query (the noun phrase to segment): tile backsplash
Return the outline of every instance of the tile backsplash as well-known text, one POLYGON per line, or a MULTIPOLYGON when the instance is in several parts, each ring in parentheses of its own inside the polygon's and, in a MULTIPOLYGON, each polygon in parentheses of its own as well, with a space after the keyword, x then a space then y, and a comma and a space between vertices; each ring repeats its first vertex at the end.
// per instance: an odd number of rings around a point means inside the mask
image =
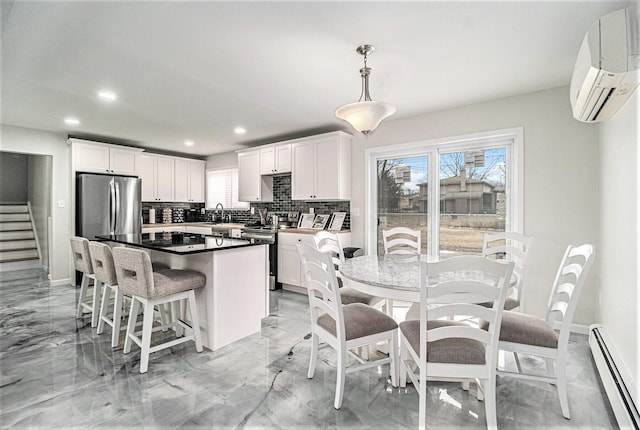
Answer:
MULTIPOLYGON (((269 213, 273 213, 283 217, 289 212, 295 212, 308 213, 310 208, 314 208, 316 214, 330 214, 334 212, 346 212, 346 218, 342 226, 342 230, 350 228, 350 201, 315 201, 311 202, 291 200, 291 175, 284 176, 274 176, 273 181, 273 202, 267 203, 250 203, 251 207, 256 208, 255 214, 251 214, 250 210, 241 210, 225 209, 225 215, 231 215, 231 222, 244 224, 257 222, 260 220, 257 209, 266 208, 269 213)), ((194 209, 191 213, 195 214, 196 218, 193 222, 213 222, 215 210, 206 210, 203 215, 200 210, 206 207, 203 203, 165 203, 143 202, 143 220, 145 224, 149 223, 149 209, 155 209, 156 223, 162 223, 162 210, 168 208, 172 209, 172 222, 189 222, 187 212, 194 209)))

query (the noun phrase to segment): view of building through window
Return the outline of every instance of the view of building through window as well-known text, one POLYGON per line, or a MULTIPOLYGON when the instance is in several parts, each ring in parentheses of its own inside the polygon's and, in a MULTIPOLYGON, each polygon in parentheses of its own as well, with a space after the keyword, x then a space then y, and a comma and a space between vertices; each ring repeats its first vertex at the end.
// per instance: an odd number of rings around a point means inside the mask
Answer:
POLYGON ((505 231, 507 179, 507 167, 506 146, 451 152, 440 152, 437 156, 428 154, 402 158, 377 159, 378 191, 377 201, 378 215, 378 254, 383 254, 382 231, 397 226, 403 226, 422 231, 422 254, 432 248, 433 235, 429 233, 437 228, 439 241, 435 248, 442 257, 464 254, 481 254, 484 233, 505 231), (439 180, 439 189, 429 190, 430 176, 432 181, 439 180), (429 217, 429 209, 438 207, 438 217, 429 217), (437 199, 438 205, 431 205, 430 198, 437 199), (439 171, 437 180, 431 171, 439 171))

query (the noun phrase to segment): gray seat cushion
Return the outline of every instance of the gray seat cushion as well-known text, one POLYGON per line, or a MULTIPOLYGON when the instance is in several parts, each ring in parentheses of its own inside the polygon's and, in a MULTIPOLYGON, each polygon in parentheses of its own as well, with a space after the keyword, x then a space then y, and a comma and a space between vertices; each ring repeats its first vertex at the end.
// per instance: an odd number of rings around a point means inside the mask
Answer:
MULTIPOLYGON (((516 308, 520 305, 519 301, 511 297, 507 297, 503 308, 505 310, 511 310, 516 308)), ((492 306, 492 302, 486 302, 485 303, 481 303, 479 304, 486 307, 490 307, 492 306)))
MULTIPOLYGON (((557 348, 558 342, 558 335, 544 320, 537 317, 517 312, 503 311, 502 322, 500 332, 500 341, 501 341, 551 348, 557 348)), ((487 325, 485 321, 481 326, 486 329, 487 325)))
MULTIPOLYGON (((448 338, 427 343, 427 362, 438 363, 481 364, 485 364, 485 347, 483 343, 472 339, 462 338, 448 338)), ((418 356, 420 352, 420 320, 405 321, 400 323, 400 330, 418 356)), ((463 326, 468 324, 460 322, 444 320, 432 320, 427 322, 427 327, 429 330, 441 327, 459 325, 463 326)))
POLYGON ((382 298, 374 296, 364 293, 358 291, 350 287, 343 287, 339 289, 341 297, 342 304, 345 305, 356 303, 362 303, 368 305, 373 305, 377 303, 382 300, 382 298))
POLYGON ((161 297, 180 292, 203 287, 206 282, 206 276, 199 272, 191 270, 182 270, 166 269, 153 272, 154 286, 153 291, 149 292, 147 298, 152 298, 161 297))
MULTIPOLYGON (((343 312, 345 323, 345 330, 346 340, 350 340, 395 329, 399 326, 392 318, 385 314, 362 303, 352 303, 354 304, 343 305, 343 312)), ((329 314, 323 314, 318 317, 318 324, 336 337, 336 325, 334 320, 329 314)))

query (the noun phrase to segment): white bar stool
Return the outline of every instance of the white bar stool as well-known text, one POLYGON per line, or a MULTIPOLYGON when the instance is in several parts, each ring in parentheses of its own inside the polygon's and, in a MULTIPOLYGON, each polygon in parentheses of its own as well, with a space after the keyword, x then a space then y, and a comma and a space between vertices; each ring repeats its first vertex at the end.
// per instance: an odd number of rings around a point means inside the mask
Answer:
POLYGON ((82 318, 84 309, 91 313, 91 327, 96 327, 98 320, 98 296, 100 288, 100 283, 95 277, 92 264, 89 246, 89 240, 83 237, 71 236, 70 242, 75 270, 83 273, 81 284, 80 295, 77 308, 76 318, 82 318), (93 295, 91 304, 85 303, 85 299, 88 291, 90 280, 94 281, 93 295))
POLYGON ((195 298, 194 290, 203 287, 207 281, 204 274, 190 270, 177 270, 169 269, 153 272, 149 255, 143 250, 129 248, 117 247, 112 250, 118 284, 123 293, 131 295, 132 299, 123 353, 130 353, 132 341, 136 343, 141 349, 140 373, 147 373, 150 354, 191 340, 195 341, 197 353, 203 351, 200 334, 200 329, 195 298), (151 346, 152 333, 166 328, 168 326, 173 327, 178 335, 181 327, 189 330, 192 334, 151 346), (175 318, 169 323, 153 327, 154 306, 161 306, 167 303, 171 303, 175 318), (180 318, 178 301, 188 299, 189 310, 191 317, 191 325, 180 318), (143 310, 142 338, 137 336, 141 333, 135 331, 136 321, 141 305, 143 310))

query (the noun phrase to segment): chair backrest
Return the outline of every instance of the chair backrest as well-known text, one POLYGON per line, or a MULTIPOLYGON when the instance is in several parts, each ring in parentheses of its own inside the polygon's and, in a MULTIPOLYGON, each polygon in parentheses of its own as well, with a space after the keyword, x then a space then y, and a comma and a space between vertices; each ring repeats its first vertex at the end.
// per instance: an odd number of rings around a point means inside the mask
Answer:
POLYGON ((584 244, 579 246, 569 245, 566 250, 559 266, 548 301, 548 309, 546 319, 547 323, 552 327, 558 322, 560 323, 560 330, 558 342, 559 348, 566 348, 568 344, 572 321, 577 305, 578 299, 588 273, 593 264, 595 250, 592 244, 584 244))
POLYGON ((94 274, 97 280, 108 285, 117 285, 117 279, 113 257, 110 247, 105 243, 94 241, 90 241, 89 246, 94 274))
POLYGON ((485 348, 484 367, 487 372, 495 368, 497 358, 500 327, 503 309, 513 268, 513 262, 505 264, 477 256, 468 255, 449 258, 435 263, 421 263, 421 299, 420 306, 421 346, 420 357, 426 357, 426 343, 448 338, 466 339, 481 342, 485 348), (428 310, 428 319, 431 321, 444 318, 448 320, 477 319, 488 322, 488 329, 484 330, 476 325, 451 325, 437 326, 427 329, 427 303, 438 303, 439 305, 428 310), (487 307, 481 304, 491 302, 493 306, 487 307))
POLYGON ((517 280, 515 287, 516 291, 516 298, 520 305, 520 311, 524 310, 524 301, 525 299, 524 290, 529 257, 534 238, 515 232, 500 232, 492 234, 485 234, 483 244, 483 249, 482 253, 483 257, 495 259, 504 259, 515 262, 513 271, 517 280))
POLYGON ((144 297, 149 297, 153 295, 155 289, 152 266, 149 255, 145 251, 137 249, 121 247, 115 247, 112 250, 118 286, 124 293, 144 297))
POLYGON ((421 254, 421 230, 415 230, 405 227, 394 227, 390 229, 382 231, 384 250, 385 254, 421 254))
POLYGON ((88 239, 82 237, 72 236, 70 239, 70 243, 75 270, 88 274, 93 274, 93 269, 88 239))
MULTIPOLYGON (((314 235, 314 241, 318 250, 325 253, 329 253, 331 256, 334 264, 334 268, 338 270, 341 264, 345 259, 343 250, 339 235, 326 231, 320 231, 314 235)), ((336 275, 341 276, 338 272, 336 275)))
POLYGON ((296 245, 300 256, 304 278, 304 284, 307 289, 310 308, 312 326, 314 331, 320 327, 317 325, 318 317, 324 313, 328 314, 336 323, 336 330, 337 338, 342 340, 346 339, 343 313, 340 293, 338 290, 338 284, 333 262, 330 254, 321 251, 308 244, 300 243, 296 245))

